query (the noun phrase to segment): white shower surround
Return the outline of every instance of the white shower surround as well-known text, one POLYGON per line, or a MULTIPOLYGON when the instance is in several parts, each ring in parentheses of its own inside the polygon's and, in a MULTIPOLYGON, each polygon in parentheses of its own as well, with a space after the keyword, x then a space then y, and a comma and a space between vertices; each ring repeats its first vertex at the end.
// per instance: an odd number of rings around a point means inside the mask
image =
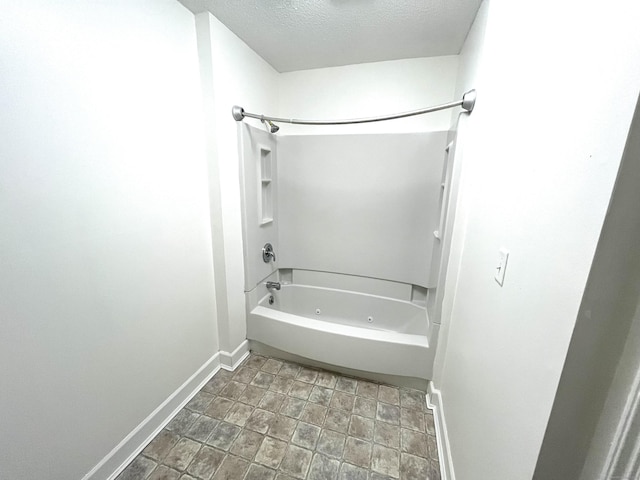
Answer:
POLYGON ((287 284, 279 291, 268 292, 263 284, 258 287, 260 298, 248 314, 247 330, 249 339, 258 341, 272 347, 317 361, 352 369, 391 375, 425 378, 433 357, 428 338, 429 324, 425 307, 412 302, 383 296, 310 285, 287 284), (268 299, 272 294, 274 302, 271 306, 268 299))
POLYGON ((432 262, 439 224, 447 131, 382 134, 370 135, 273 135, 244 122, 239 124, 245 267, 245 292, 247 296, 247 338, 288 353, 323 363, 369 373, 425 379, 431 378, 438 326, 429 323, 426 304, 438 264, 432 262), (275 302, 269 306, 265 280, 281 279, 282 290, 273 292, 275 302), (266 243, 272 243, 276 254, 275 262, 264 263, 261 252, 266 243), (274 213, 265 221, 265 211, 274 213))

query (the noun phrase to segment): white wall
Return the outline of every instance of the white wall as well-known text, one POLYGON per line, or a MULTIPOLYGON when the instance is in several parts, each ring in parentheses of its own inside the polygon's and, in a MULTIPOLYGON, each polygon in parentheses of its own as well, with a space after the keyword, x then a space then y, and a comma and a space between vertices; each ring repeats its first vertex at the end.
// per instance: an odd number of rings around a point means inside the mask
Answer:
POLYGON ((213 292, 212 258, 196 40, 192 14, 174 0, 90 2, 36 0, 27 4, 3 1, 0 19, 0 132, 0 215, 3 224, 0 239, 0 412, 0 478, 80 479, 218 350, 213 292))
POLYGON ((456 479, 528 479, 532 477, 580 303, 623 150, 640 83, 640 57, 615 53, 640 51, 634 15, 617 15, 629 6, 620 1, 604 10, 594 4, 548 3, 527 8, 498 1, 489 5, 487 30, 476 85, 479 101, 470 117, 464 145, 464 169, 461 187, 465 214, 456 216, 454 235, 464 236, 460 257, 449 260, 460 265, 450 319, 447 346, 436 388, 441 391, 456 479), (503 288, 493 280, 498 252, 503 246, 511 251, 503 288))
POLYGON ((640 104, 637 108, 622 162, 572 336, 571 341, 536 469, 536 478, 543 480, 554 478, 579 478, 591 442, 592 453, 582 479, 609 478, 600 474, 617 426, 617 421, 632 387, 639 363, 640 325, 632 325, 637 318, 640 295, 640 256, 637 251, 640 240, 640 161, 640 104), (595 427, 601 417, 599 432, 595 427))
POLYGON ((629 462, 635 465, 637 470, 637 459, 630 447, 637 445, 640 434, 638 430, 638 411, 632 412, 631 418, 628 417, 630 406, 637 404, 637 390, 633 387, 637 386, 638 376, 640 369, 640 301, 639 301, 626 342, 620 356, 619 362, 611 383, 604 406, 599 416, 597 425, 590 444, 580 477, 581 480, 589 480, 595 478, 606 478, 608 472, 623 478, 625 468, 629 462))
MULTIPOLYGON (((279 90, 279 116, 287 118, 310 119, 344 119, 376 116, 414 110, 453 101, 458 61, 458 55, 371 63, 284 73, 280 75, 279 90)), ((345 126, 306 126, 281 124, 282 134, 333 134, 432 131, 448 130, 450 126, 451 111, 444 111, 431 114, 384 122, 345 126)), ((268 114, 271 112, 254 112, 268 114)))
POLYGON ((210 187, 211 191, 211 221, 215 264, 225 271, 216 276, 217 301, 222 306, 218 310, 220 321, 220 344, 223 351, 232 352, 246 339, 246 320, 244 294, 244 277, 238 144, 237 125, 231 115, 232 105, 239 105, 250 111, 276 111, 278 102, 277 72, 211 14, 202 13, 195 16, 198 35, 198 45, 205 102, 210 187))

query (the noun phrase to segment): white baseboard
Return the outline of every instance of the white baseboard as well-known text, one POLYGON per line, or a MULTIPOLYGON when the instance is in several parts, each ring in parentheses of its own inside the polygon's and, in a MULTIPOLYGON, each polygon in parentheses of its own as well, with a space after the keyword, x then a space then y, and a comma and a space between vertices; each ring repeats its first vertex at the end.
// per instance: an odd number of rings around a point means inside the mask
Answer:
POLYGON ((126 467, 193 397, 220 368, 233 371, 249 354, 249 344, 246 339, 231 353, 223 351, 216 353, 158 407, 131 432, 93 468, 84 476, 82 480, 114 480, 126 467))
POLYGON ((186 381, 177 389, 157 408, 135 428, 110 452, 94 467, 84 476, 82 480, 111 480, 116 478, 124 469, 166 425, 191 399, 221 367, 221 352, 215 354, 206 362, 186 381))
POLYGON ((232 371, 236 369, 239 364, 248 356, 250 352, 249 347, 249 343, 246 339, 231 353, 223 351, 220 351, 220 364, 223 369, 232 371))
POLYGON ((438 448, 439 460, 441 468, 441 474, 442 480, 455 480, 455 476, 448 437, 442 399, 440 391, 433 386, 433 382, 429 382, 427 396, 427 405, 433 412, 438 448))

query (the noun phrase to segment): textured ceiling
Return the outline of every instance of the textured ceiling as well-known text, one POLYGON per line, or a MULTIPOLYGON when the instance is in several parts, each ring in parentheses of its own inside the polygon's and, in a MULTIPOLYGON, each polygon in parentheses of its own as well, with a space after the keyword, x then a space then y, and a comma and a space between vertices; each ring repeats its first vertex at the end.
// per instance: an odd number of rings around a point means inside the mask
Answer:
POLYGON ((281 72, 407 58, 458 54, 482 0, 179 0, 194 13, 209 11, 277 70, 281 72))

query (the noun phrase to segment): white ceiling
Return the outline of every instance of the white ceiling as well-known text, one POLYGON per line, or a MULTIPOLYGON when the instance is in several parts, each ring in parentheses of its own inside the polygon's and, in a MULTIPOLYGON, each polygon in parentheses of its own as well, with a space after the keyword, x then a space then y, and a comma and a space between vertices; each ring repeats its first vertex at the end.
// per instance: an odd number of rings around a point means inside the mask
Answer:
POLYGON ((209 11, 277 70, 281 72, 397 59, 458 54, 482 0, 179 0, 194 13, 209 11))

